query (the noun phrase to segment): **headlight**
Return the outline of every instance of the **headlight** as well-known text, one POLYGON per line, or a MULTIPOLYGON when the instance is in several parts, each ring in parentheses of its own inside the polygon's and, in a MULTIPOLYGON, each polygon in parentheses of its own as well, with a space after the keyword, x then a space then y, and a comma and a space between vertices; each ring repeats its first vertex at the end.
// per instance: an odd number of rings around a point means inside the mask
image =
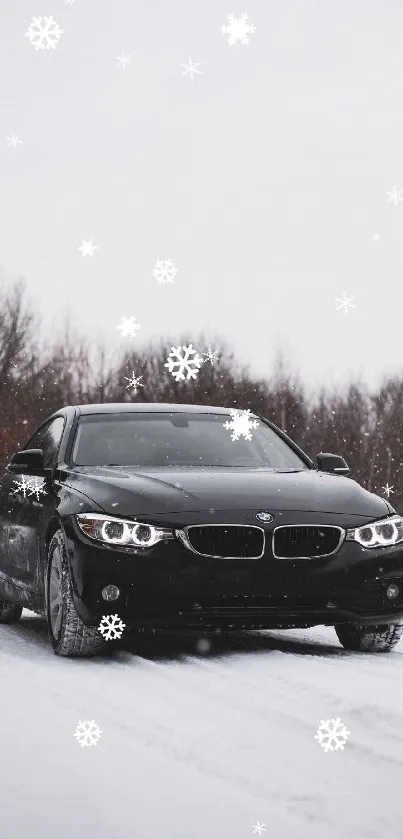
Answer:
POLYGON ((393 515, 382 520, 356 528, 347 530, 346 540, 352 540, 357 542, 364 547, 369 548, 382 547, 391 546, 403 541, 403 518, 398 515, 393 515))
POLYGON ((100 514, 85 513, 76 515, 76 521, 81 531, 90 538, 107 545, 129 548, 148 548, 163 540, 174 538, 172 530, 138 522, 111 517, 100 514))

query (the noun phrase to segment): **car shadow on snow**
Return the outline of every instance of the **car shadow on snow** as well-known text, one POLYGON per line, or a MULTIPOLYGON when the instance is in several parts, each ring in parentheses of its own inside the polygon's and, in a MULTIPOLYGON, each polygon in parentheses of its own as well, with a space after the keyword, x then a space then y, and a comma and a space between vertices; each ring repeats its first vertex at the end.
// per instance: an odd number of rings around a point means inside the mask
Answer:
POLYGON ((153 634, 128 634, 122 641, 122 646, 125 650, 143 658, 154 660, 180 660, 188 656, 215 659, 235 655, 278 652, 301 655, 310 655, 325 657, 344 657, 352 654, 340 647, 335 636, 334 645, 306 638, 286 637, 286 630, 282 636, 271 634, 267 631, 261 632, 231 631, 206 633, 201 631, 161 632, 153 634))
MULTIPOLYGON (((182 661, 189 657, 219 659, 235 655, 264 654, 279 652, 288 654, 327 657, 344 657, 353 655, 341 647, 334 635, 334 644, 307 637, 305 629, 303 635, 296 637, 296 630, 283 631, 235 631, 209 632, 194 630, 176 630, 141 633, 135 632, 127 632, 123 634, 122 639, 114 644, 114 651, 116 658, 127 653, 146 659, 158 661, 182 661)), ((32 646, 46 654, 52 655, 45 618, 24 611, 22 620, 18 623, 1 627, 2 640, 1 647, 4 652, 15 653, 17 646, 22 655, 32 658, 32 646)), ((105 653, 112 652, 112 646, 106 641, 105 653)))
MULTIPOLYGON (((1 650, 8 653, 15 653, 16 647, 24 649, 33 647, 45 649, 50 646, 46 621, 41 617, 31 612, 26 613, 24 609, 22 618, 19 622, 8 624, 3 624, 0 626, 1 638, 1 650)), ((29 651, 27 657, 31 657, 29 651)))

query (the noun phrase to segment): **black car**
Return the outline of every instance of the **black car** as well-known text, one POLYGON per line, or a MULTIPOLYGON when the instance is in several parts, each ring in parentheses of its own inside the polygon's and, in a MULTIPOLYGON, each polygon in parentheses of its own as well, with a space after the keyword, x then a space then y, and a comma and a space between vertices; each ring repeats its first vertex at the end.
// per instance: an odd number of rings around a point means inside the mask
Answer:
POLYGON ((46 616, 53 650, 63 656, 91 655, 109 646, 107 641, 121 637, 123 629, 258 629, 334 625, 341 644, 349 650, 387 651, 398 641, 403 630, 403 522, 386 500, 365 490, 344 474, 350 470, 341 456, 319 453, 316 466, 287 436, 266 419, 247 411, 192 405, 136 403, 69 406, 53 414, 9 461, 2 479, 0 494, 0 622, 18 620, 24 606, 46 616))

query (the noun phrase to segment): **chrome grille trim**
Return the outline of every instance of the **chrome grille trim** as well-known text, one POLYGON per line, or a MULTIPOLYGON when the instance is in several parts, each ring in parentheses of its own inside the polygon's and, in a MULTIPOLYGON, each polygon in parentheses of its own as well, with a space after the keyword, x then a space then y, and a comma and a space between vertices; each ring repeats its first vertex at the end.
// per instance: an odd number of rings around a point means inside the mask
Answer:
POLYGON ((247 560, 252 559, 258 559, 262 558, 265 552, 265 533, 264 529, 255 525, 247 525, 231 523, 209 523, 205 524, 190 525, 180 529, 175 529, 175 534, 189 551, 198 556, 217 559, 243 559, 247 560), (228 556, 207 554, 197 551, 192 545, 189 540, 188 531, 194 528, 201 528, 203 527, 218 527, 225 528, 234 527, 251 529, 259 531, 262 535, 262 550, 260 554, 255 556, 241 557, 243 556, 228 556))
POLYGON ((281 525, 274 528, 272 534, 272 554, 275 559, 308 559, 323 558, 334 555, 339 549, 346 536, 346 529, 336 525, 312 523, 304 523, 302 524, 295 524, 281 525), (312 555, 302 555, 294 557, 281 556, 276 554, 274 548, 276 531, 286 528, 289 529, 296 527, 300 528, 307 527, 314 527, 319 529, 330 528, 334 530, 338 530, 340 534, 339 541, 335 549, 329 553, 312 555))

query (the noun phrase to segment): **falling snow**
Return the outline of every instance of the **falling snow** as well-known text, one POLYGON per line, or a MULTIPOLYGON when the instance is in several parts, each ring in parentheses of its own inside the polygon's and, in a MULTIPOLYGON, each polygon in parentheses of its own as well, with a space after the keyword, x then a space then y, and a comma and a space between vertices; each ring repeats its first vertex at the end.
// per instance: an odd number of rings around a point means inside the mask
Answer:
POLYGON ((196 641, 196 648, 197 652, 201 655, 206 655, 211 649, 211 642, 206 638, 201 638, 196 641))
POLYGON ((224 423, 223 426, 226 430, 232 430, 231 440, 234 441, 239 440, 241 436, 245 439, 250 441, 252 438, 251 429, 255 429, 260 426, 256 419, 252 419, 250 409, 244 410, 230 409, 231 420, 224 423))
POLYGON ((184 346, 172 347, 166 363, 164 364, 177 382, 183 380, 196 379, 201 365, 205 361, 193 347, 190 343, 188 346, 184 346), (185 378, 185 371, 187 374, 185 378))
POLYGON ((81 246, 78 249, 82 254, 83 257, 89 256, 92 257, 97 249, 98 251, 98 246, 94 244, 92 239, 90 240, 84 240, 83 238, 81 246))
POLYGON ((46 495, 46 490, 44 487, 44 480, 41 484, 37 478, 31 479, 31 485, 28 491, 30 496, 35 495, 38 502, 40 499, 40 494, 46 495))
POLYGON ((117 614, 113 615, 109 615, 103 616, 98 628, 100 633, 106 641, 111 640, 120 639, 126 626, 122 621, 117 614))
POLYGON ((133 390, 136 395, 138 388, 143 386, 140 380, 144 377, 142 376, 136 377, 134 371, 133 372, 131 377, 124 377, 126 381, 130 382, 129 383, 126 387, 126 389, 133 389, 133 390))
POLYGON ((192 60, 189 56, 188 64, 181 64, 181 67, 184 68, 184 73, 183 71, 182 76, 189 76, 192 82, 195 74, 201 74, 201 70, 197 69, 200 65, 200 63, 193 64, 192 60))
POLYGON ((207 352, 203 352, 203 356, 205 356, 205 358, 206 362, 210 362, 212 366, 213 365, 217 362, 219 361, 218 351, 214 350, 213 352, 209 346, 207 352))
POLYGON ((228 43, 230 46, 234 45, 238 42, 244 45, 249 45, 249 34, 253 34, 256 30, 256 27, 248 22, 248 14, 243 14, 238 18, 231 14, 227 15, 227 24, 221 27, 221 32, 228 35, 228 43))
POLYGON ((101 736, 102 732, 93 719, 92 721, 79 722, 74 733, 74 735, 81 747, 96 746, 101 736))
POLYGON ((6 138, 8 145, 13 147, 14 148, 18 147, 16 146, 22 144, 22 142, 19 136, 12 133, 12 135, 11 136, 6 138))
POLYGON ((354 296, 348 298, 345 291, 343 290, 341 298, 335 298, 336 302, 340 303, 336 310, 343 309, 346 315, 348 314, 348 308, 355 308, 355 304, 351 302, 354 298, 354 296))
POLYGON ((398 202, 403 200, 403 190, 396 190, 396 186, 393 186, 393 188, 392 192, 385 193, 391 197, 388 199, 388 203, 393 202, 396 207, 398 202))
POLYGON ((174 278, 176 275, 178 270, 171 259, 166 259, 162 260, 157 260, 154 267, 153 271, 153 275, 157 280, 160 284, 173 283, 174 278))
POLYGON ((38 17, 33 17, 27 32, 25 33, 30 42, 33 46, 35 50, 55 50, 63 31, 52 16, 43 16, 38 17))
POLYGON ((26 480, 24 475, 21 480, 13 480, 13 483, 16 484, 16 489, 13 490, 13 493, 16 494, 22 493, 25 499, 28 491, 32 488, 30 479, 26 480))
POLYGON ((30 478, 26 479, 25 476, 22 476, 21 480, 15 480, 12 482, 16 484, 16 487, 13 491, 14 494, 22 493, 24 497, 35 495, 38 501, 39 501, 41 494, 46 494, 46 490, 44 487, 44 480, 41 484, 37 478, 30 478))
POLYGON ((127 318, 122 316, 121 320, 117 327, 123 337, 135 337, 138 331, 141 327, 141 325, 137 323, 134 316, 127 318))
POLYGON ((121 68, 126 69, 126 67, 130 65, 131 61, 131 55, 122 54, 116 58, 118 68, 119 67, 123 67, 121 68))
POLYGON ((314 737, 325 751, 325 752, 343 750, 346 743, 351 733, 346 728, 339 718, 333 718, 329 720, 321 720, 317 732, 314 737))

